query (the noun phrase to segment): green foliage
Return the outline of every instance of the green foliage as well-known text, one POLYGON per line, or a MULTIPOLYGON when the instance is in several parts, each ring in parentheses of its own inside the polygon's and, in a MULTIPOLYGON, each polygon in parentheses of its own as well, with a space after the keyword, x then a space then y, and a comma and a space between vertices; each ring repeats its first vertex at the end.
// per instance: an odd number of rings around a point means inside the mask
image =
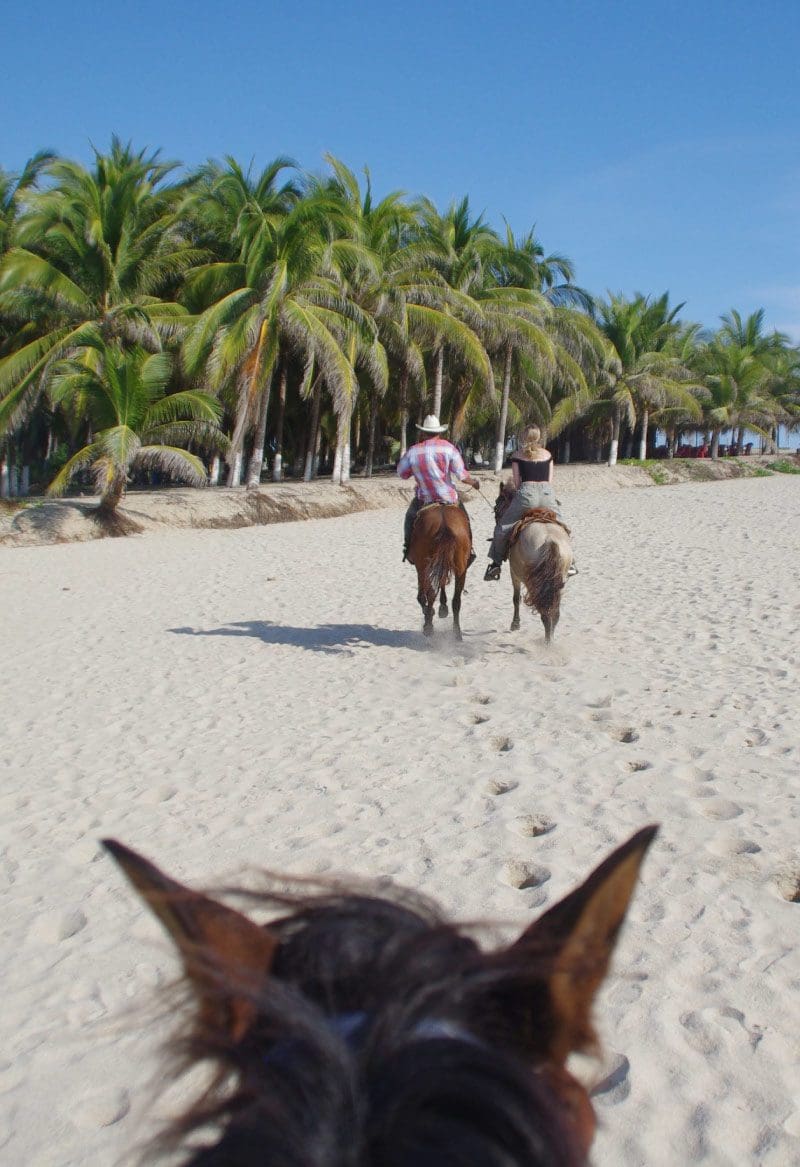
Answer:
POLYGON ((787 459, 778 459, 768 464, 768 468, 776 473, 797 475, 795 474, 800 474, 800 465, 787 459))
MULTIPOLYGON (((321 175, 303 175, 289 158, 279 156, 258 172, 226 156, 178 181, 173 163, 116 139, 87 166, 45 153, 34 156, 17 176, 0 170, 0 440, 11 440, 33 466, 42 466, 48 449, 57 484, 90 467, 113 495, 132 467, 161 463, 172 473, 190 473, 196 448, 221 448, 220 422, 237 454, 251 448, 256 471, 269 430, 296 460, 317 436, 308 432, 316 416, 326 452, 360 434, 359 454, 392 449, 401 430, 432 409, 451 423, 451 434, 481 447, 504 446, 507 429, 536 421, 553 436, 571 426, 571 438, 607 441, 623 428, 720 431, 731 426, 768 434, 777 424, 800 425, 800 353, 782 334, 765 332, 763 310, 744 318, 733 308, 711 336, 678 318, 683 305, 670 306, 669 295, 611 295, 597 302, 576 284, 573 263, 560 252, 548 252, 533 231, 517 237, 508 224, 499 233, 462 198, 441 211, 428 199, 410 200, 398 190, 377 198, 368 169, 359 175, 331 155, 321 175)), ((657 464, 644 466, 657 481, 667 472, 657 464)))
POLYGON ((669 483, 670 479, 664 468, 663 462, 656 459, 619 459, 618 465, 632 466, 640 468, 647 472, 656 485, 665 485, 669 483))

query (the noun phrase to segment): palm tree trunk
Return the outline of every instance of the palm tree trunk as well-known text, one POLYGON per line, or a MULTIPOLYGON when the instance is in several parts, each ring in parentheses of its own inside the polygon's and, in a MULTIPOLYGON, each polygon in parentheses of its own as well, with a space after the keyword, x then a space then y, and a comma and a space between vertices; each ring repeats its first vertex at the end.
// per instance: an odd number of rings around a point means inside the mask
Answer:
POLYGON ((217 486, 219 482, 220 468, 220 459, 218 455, 214 455, 209 473, 209 485, 213 486, 217 486))
MULTIPOLYGON (((257 489, 260 483, 264 454, 268 411, 271 392, 272 377, 262 392, 262 393, 254 440, 254 445, 248 469, 247 484, 247 489, 257 489)), ((229 482, 229 485, 238 485, 238 483, 229 482)))
POLYGON ((321 378, 318 377, 312 392, 312 408, 309 429, 309 436, 303 477, 304 481, 310 481, 315 474, 315 459, 319 444, 319 429, 322 388, 321 378))
POLYGON ((400 407, 400 454, 401 458, 406 452, 407 448, 407 437, 409 416, 408 401, 408 390, 409 374, 407 370, 404 370, 401 376, 399 391, 400 407))
POLYGON ((278 482, 282 480, 282 444, 287 393, 288 371, 288 363, 285 357, 281 364, 279 387, 278 408, 276 420, 276 447, 273 462, 273 470, 272 475, 273 481, 278 482))
MULTIPOLYGON (((228 483, 229 487, 240 486, 244 440, 251 402, 259 374, 264 343, 266 338, 266 323, 261 324, 249 385, 241 387, 234 430, 231 440, 228 483)), ((261 457, 263 461, 263 439, 261 445, 261 457)), ((268 404, 269 385, 266 390, 268 404)), ((266 412, 263 419, 266 426, 266 412)), ((262 400, 261 407, 265 406, 262 400)))
POLYGON ((434 368, 435 372, 434 385, 433 413, 436 417, 441 419, 442 390, 443 384, 443 365, 444 353, 443 346, 440 345, 435 354, 434 361, 434 368))
POLYGON ((711 459, 715 461, 718 460, 719 454, 720 433, 720 429, 717 427, 712 430, 711 459))
POLYGON ((505 441, 510 391, 511 374, 513 351, 512 347, 509 343, 506 348, 502 392, 500 412, 497 430, 494 465, 494 473, 500 473, 503 464, 505 447, 505 441))
POLYGON ((373 393, 370 402, 370 410, 365 468, 365 477, 371 477, 373 472, 378 407, 377 398, 377 394, 373 393))
POLYGON ((621 423, 621 411, 619 406, 614 406, 612 417, 612 431, 608 465, 613 466, 617 464, 618 457, 619 439, 621 423))
POLYGON ((114 475, 111 482, 102 493, 98 509, 98 514, 108 517, 114 515, 125 492, 127 478, 124 472, 117 471, 114 475))
POLYGON ((646 407, 643 412, 642 421, 642 429, 639 448, 639 460, 646 460, 647 441, 649 420, 649 414, 646 407))

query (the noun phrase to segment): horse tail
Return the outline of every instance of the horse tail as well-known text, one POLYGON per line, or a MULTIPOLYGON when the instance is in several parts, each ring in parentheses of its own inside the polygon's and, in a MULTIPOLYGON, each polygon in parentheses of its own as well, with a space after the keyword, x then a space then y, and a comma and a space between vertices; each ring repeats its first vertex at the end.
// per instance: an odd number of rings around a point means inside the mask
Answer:
POLYGON ((436 591, 448 586, 454 569, 457 537, 446 523, 442 522, 432 541, 427 573, 430 587, 436 591))
POLYGON ((535 563, 528 566, 524 580, 525 588, 524 603, 540 613, 550 611, 560 599, 560 593, 564 586, 564 575, 560 549, 557 541, 549 540, 544 547, 541 555, 535 563))

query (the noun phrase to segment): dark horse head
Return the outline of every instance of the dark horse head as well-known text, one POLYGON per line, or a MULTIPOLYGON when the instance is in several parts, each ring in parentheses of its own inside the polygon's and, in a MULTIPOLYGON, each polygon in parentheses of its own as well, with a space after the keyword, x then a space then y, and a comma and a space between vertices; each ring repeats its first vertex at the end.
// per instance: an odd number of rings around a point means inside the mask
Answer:
POLYGON ((203 1059, 215 1068, 215 1077, 201 1099, 166 1133, 165 1146, 181 1150, 184 1167, 561 1167, 585 1165, 595 1120, 587 1093, 564 1067, 570 1051, 593 1048, 592 1000, 605 975, 643 857, 657 828, 643 829, 606 859, 581 886, 545 913, 511 944, 484 952, 468 934, 445 921, 430 903, 410 896, 394 899, 330 892, 301 900, 274 895, 269 902, 293 909, 264 927, 216 900, 179 885, 142 857, 113 840, 107 847, 177 944, 196 1005, 183 1045, 189 1065, 203 1059))

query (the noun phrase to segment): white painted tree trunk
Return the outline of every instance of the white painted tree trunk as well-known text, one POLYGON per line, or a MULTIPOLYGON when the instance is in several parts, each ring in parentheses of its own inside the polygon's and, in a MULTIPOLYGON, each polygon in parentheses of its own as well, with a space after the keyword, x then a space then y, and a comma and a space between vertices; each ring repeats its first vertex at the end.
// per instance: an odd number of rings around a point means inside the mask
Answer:
POLYGON ((442 346, 437 351, 435 357, 435 378, 434 387, 433 414, 441 420, 441 412, 443 381, 443 366, 444 352, 442 346))
POLYGON ((409 376, 408 372, 404 372, 401 377, 400 392, 400 457, 404 456, 407 450, 407 438, 409 417, 408 402, 408 386, 409 376))
POLYGON ((509 344, 506 350, 500 412, 495 449, 494 472, 500 474, 504 459, 506 431, 510 390, 511 369, 513 350, 509 344))
POLYGON ((9 497, 10 480, 9 475, 9 467, 5 458, 0 463, 0 497, 5 498, 9 497))
POLYGON ((243 457, 240 449, 232 454, 232 462, 229 464, 228 487, 238 487, 241 483, 243 457))
POLYGON ((273 461, 272 475, 272 479, 274 482, 278 482, 282 481, 282 454, 280 451, 276 451, 273 461))
POLYGON ((20 486, 20 495, 26 498, 30 490, 30 466, 22 466, 20 486))
POLYGON ((344 484, 350 481, 351 446, 349 436, 343 450, 341 473, 341 483, 344 484))
POLYGON ((332 482, 336 484, 340 483, 341 479, 342 458, 343 450, 342 445, 337 441, 336 450, 335 448, 332 476, 332 482))
POLYGON ((639 446, 639 460, 646 460, 646 455, 647 442, 649 419, 649 415, 646 409, 643 414, 642 425, 642 433, 639 446))
POLYGON ((617 465, 619 441, 617 438, 612 438, 610 448, 608 465, 612 466, 617 465))
POLYGON ((569 465, 571 458, 571 446, 570 439, 566 438, 564 442, 564 463, 569 465))

